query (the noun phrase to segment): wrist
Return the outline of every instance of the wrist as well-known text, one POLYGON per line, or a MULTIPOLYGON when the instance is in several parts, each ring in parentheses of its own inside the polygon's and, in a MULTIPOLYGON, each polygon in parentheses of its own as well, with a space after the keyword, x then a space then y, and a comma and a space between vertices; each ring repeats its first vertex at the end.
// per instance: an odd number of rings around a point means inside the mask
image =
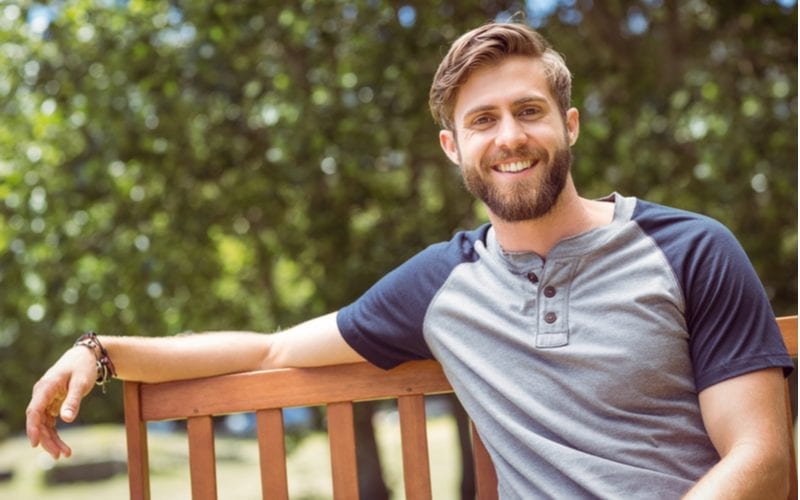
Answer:
POLYGON ((101 387, 104 394, 106 391, 106 386, 116 374, 114 365, 106 350, 94 332, 89 332, 82 335, 75 341, 74 346, 88 349, 94 354, 97 373, 95 383, 101 387))

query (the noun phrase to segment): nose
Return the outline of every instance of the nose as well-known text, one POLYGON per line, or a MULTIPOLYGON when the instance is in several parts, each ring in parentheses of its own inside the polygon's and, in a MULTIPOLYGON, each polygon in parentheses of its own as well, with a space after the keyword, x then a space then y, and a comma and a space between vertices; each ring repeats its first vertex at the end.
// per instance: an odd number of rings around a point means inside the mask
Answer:
POLYGON ((526 143, 527 137, 522 125, 517 120, 512 117, 504 117, 501 122, 497 132, 495 142, 498 147, 511 149, 512 150, 526 143))

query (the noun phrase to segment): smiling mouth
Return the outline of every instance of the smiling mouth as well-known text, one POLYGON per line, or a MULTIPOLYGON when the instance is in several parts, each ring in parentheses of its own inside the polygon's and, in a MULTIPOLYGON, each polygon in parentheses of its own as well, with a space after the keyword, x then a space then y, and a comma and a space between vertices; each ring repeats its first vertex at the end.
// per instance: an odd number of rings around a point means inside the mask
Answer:
POLYGON ((536 164, 536 160, 526 160, 524 161, 519 161, 499 164, 494 167, 495 170, 500 172, 507 173, 516 173, 532 168, 536 164))

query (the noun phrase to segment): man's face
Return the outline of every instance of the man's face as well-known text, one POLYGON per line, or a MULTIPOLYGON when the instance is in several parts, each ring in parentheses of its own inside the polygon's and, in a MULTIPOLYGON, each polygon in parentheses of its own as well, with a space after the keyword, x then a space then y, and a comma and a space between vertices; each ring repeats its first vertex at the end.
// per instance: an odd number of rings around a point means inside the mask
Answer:
POLYGON ((466 187, 478 198, 483 201, 495 216, 510 222, 539 218, 548 213, 555 204, 570 174, 571 160, 570 146, 576 141, 578 133, 578 112, 574 108, 567 111, 566 121, 562 116, 547 84, 544 67, 538 59, 524 56, 512 56, 496 64, 476 70, 459 90, 454 111, 454 131, 443 130, 440 134, 440 142, 448 157, 460 166, 466 187))

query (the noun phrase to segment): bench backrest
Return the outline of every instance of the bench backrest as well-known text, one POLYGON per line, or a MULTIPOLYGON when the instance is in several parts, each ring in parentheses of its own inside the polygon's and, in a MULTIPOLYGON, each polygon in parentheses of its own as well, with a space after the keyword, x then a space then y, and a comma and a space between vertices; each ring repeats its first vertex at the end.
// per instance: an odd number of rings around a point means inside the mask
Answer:
MULTIPOLYGON (((212 416, 242 412, 256 412, 256 417, 263 498, 288 498, 282 408, 302 406, 326 406, 332 470, 333 496, 337 499, 358 499, 358 487, 353 409, 353 402, 396 398, 400 422, 405 493, 407 499, 431 499, 431 492, 424 399, 428 395, 452 392, 439 364, 432 361, 408 362, 388 372, 365 363, 314 368, 270 370, 155 384, 124 382, 124 395, 131 499, 150 499, 146 422, 173 419, 187 419, 192 498, 196 499, 215 499, 217 494, 212 416)), ((473 432, 477 492, 480 499, 496 498, 496 480, 491 462, 477 435, 473 432)))
MULTIPOLYGON (((396 398, 400 420, 405 496, 411 500, 432 498, 426 429, 424 396, 453 392, 439 365, 433 361, 408 362, 388 372, 363 363, 314 368, 269 370, 155 384, 124 382, 124 395, 130 493, 132 500, 150 499, 148 448, 146 422, 186 418, 188 439, 192 498, 197 499, 217 499, 216 464, 212 416, 255 411, 263 498, 288 498, 282 408, 303 406, 326 406, 332 470, 333 497, 337 499, 358 499, 358 487, 353 409, 353 402, 396 398)), ((477 496, 480 500, 497 498, 497 481, 492 463, 477 433, 472 430, 477 496)), ((797 316, 777 319, 791 355, 797 357, 797 316)), ((787 416, 793 451, 794 447, 791 406, 787 384, 787 416)), ((792 463, 792 499, 797 497, 797 468, 792 463)))

